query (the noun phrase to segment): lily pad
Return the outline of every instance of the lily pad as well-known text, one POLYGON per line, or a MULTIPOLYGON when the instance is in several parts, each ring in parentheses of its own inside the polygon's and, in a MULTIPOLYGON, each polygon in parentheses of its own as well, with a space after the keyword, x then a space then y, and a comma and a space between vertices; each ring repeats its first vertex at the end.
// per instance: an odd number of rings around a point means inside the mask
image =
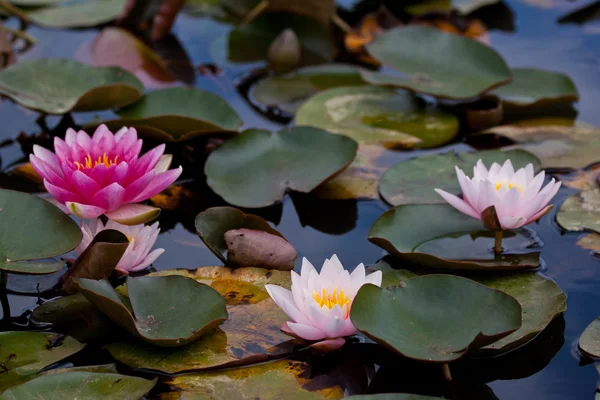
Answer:
POLYGON ((79 351, 85 346, 74 339, 57 333, 24 331, 22 332, 0 332, 0 358, 2 362, 3 371, 0 375, 0 392, 10 387, 25 381, 42 369, 63 359, 79 351))
POLYGON ((599 317, 588 325, 582 334, 579 340, 579 347, 582 351, 591 356, 596 358, 600 358, 600 317, 599 317))
POLYGON ((475 40, 425 26, 411 25, 393 29, 378 35, 372 43, 366 47, 370 55, 397 71, 401 75, 386 75, 370 72, 363 72, 363 78, 371 84, 401 87, 418 92, 443 98, 458 99, 469 99, 480 95, 511 80, 512 74, 502 57, 491 48, 475 40))
POLYGON ((33 400, 42 398, 48 400, 80 399, 93 400, 138 400, 151 390, 157 379, 150 381, 142 378, 110 373, 100 373, 76 371, 59 374, 44 375, 20 385, 9 389, 0 395, 0 400, 33 400))
POLYGON ((186 346, 178 348, 160 348, 135 341, 124 341, 110 344, 106 346, 113 357, 123 363, 135 369, 161 371, 167 373, 178 373, 186 371, 226 368, 262 362, 291 354, 299 343, 280 331, 280 325, 289 319, 272 300, 264 288, 265 284, 274 284, 289 288, 291 284, 290 272, 272 271, 255 268, 239 268, 234 270, 224 267, 202 267, 192 271, 184 270, 168 270, 153 274, 157 276, 168 275, 179 275, 189 277, 206 284, 216 290, 226 299, 229 318, 211 335, 207 335, 186 346))
POLYGON ((457 116, 423 104, 409 92, 398 92, 392 89, 373 86, 352 86, 330 89, 314 96, 304 103, 297 112, 295 121, 296 125, 305 125, 314 126, 334 133, 348 136, 361 143, 381 143, 409 148, 415 146, 424 148, 440 146, 452 140, 458 132, 459 124, 457 116))
POLYGON ((533 154, 520 150, 505 151, 499 150, 468 152, 457 153, 453 151, 437 155, 425 155, 401 162, 388 169, 383 175, 379 184, 379 190, 382 197, 389 203, 395 206, 405 204, 421 203, 426 204, 445 203, 442 197, 437 194, 433 189, 438 188, 459 196, 461 190, 456 175, 455 165, 463 170, 468 176, 472 176, 473 168, 480 158, 488 168, 495 162, 501 164, 509 158, 516 169, 521 168, 530 163, 534 164, 534 169, 539 170, 540 162, 533 154))
POLYGON ((237 131, 242 124, 240 117, 221 97, 201 89, 177 87, 175 88, 159 89, 145 95, 142 100, 130 106, 116 111, 122 119, 103 122, 111 129, 123 126, 134 127, 143 135, 159 140, 170 142, 184 141, 193 139, 204 134, 237 131))
POLYGON ((503 246, 504 250, 500 256, 493 253, 494 232, 485 229, 482 222, 460 212, 448 204, 410 204, 399 206, 388 211, 378 218, 369 231, 369 240, 405 262, 412 263, 424 267, 435 269, 495 271, 522 270, 536 268, 540 265, 539 251, 533 249, 541 247, 536 236, 525 228, 504 232, 503 246))
POLYGON ((470 351, 492 343, 519 329, 521 325, 521 306, 516 299, 500 291, 492 289, 468 279, 451 275, 426 275, 405 281, 402 286, 390 289, 382 289, 374 285, 365 285, 359 291, 352 304, 351 319, 357 329, 375 341, 404 356, 417 360, 443 363, 459 359, 470 351), (469 304, 469 308, 465 309, 465 304, 469 304))
POLYGON ((128 300, 118 295, 107 280, 96 281, 88 279, 78 278, 73 279, 80 292, 110 318, 134 336, 145 341, 159 346, 174 347, 182 346, 191 342, 220 325, 227 317, 224 298, 214 290, 191 279, 179 276, 168 276, 166 277, 149 277, 129 278, 127 282, 128 300))
POLYGON ((600 233, 593 232, 582 237, 575 243, 582 248, 593 251, 593 254, 600 255, 600 233))
POLYGON ((32 22, 43 27, 50 28, 81 28, 92 27, 113 21, 119 17, 123 11, 125 4, 125 0, 89 0, 81 2, 70 2, 60 3, 54 6, 34 10, 27 13, 32 22))
POLYGON ((32 274, 48 274, 60 270, 64 265, 63 261, 43 262, 31 261, 59 256, 72 250, 78 245, 82 238, 81 231, 75 222, 56 207, 47 201, 29 194, 10 190, 0 189, 0 269, 11 273, 32 274))
POLYGON ((175 377, 167 381, 168 385, 192 397, 209 400, 232 399, 248 399, 277 400, 281 399, 292 400, 336 400, 344 398, 344 390, 338 386, 334 380, 323 374, 311 373, 311 367, 307 364, 299 361, 281 360, 241 369, 233 369, 222 371, 207 372, 200 374, 186 375, 175 377))
POLYGON ((246 63, 266 60, 269 47, 273 41, 283 30, 288 29, 294 31, 300 42, 302 53, 301 64, 306 65, 317 64, 329 61, 333 58, 334 49, 328 28, 315 23, 312 19, 304 16, 278 12, 269 12, 260 15, 249 23, 240 25, 230 32, 228 38, 228 60, 235 63, 246 63))
POLYGON ((531 68, 516 68, 512 70, 513 74, 513 80, 508 84, 495 89, 492 93, 498 96, 502 99, 504 106, 523 107, 538 107, 550 105, 564 104, 568 104, 579 100, 579 93, 574 83, 570 77, 564 74, 558 72, 554 72, 531 68))
POLYGON ((73 111, 91 111, 122 107, 137 101, 143 94, 144 88, 140 81, 130 73, 118 67, 92 67, 69 59, 41 59, 37 60, 24 60, 0 71, 0 93, 9 97, 16 102, 26 107, 50 114, 63 114, 73 111), (32 80, 33 75, 36 79, 32 80))
POLYGON ((227 246, 224 236, 227 231, 238 229, 249 229, 266 232, 270 234, 278 236, 285 239, 281 233, 271 227, 268 222, 258 216, 245 213, 237 209, 230 207, 213 207, 199 214, 195 219, 195 223, 197 234, 207 247, 226 265, 228 265, 227 254, 227 246))
POLYGON ((540 159, 544 168, 582 168, 597 161, 600 153, 600 128, 585 126, 549 126, 505 125, 489 129, 481 133, 482 135, 489 134, 499 135, 512 140, 517 143, 507 149, 516 148, 523 149, 532 153, 540 159))
POLYGON ((571 231, 581 231, 587 229, 600 232, 600 187, 586 190, 566 199, 561 206, 556 217, 558 223, 565 229, 571 231))
POLYGON ((340 86, 360 85, 364 83, 360 74, 360 68, 352 65, 342 64, 325 64, 316 66, 309 66, 281 76, 270 76, 260 81, 254 88, 253 97, 259 103, 266 106, 275 107, 291 113, 295 112, 306 99, 324 90, 340 86))
POLYGON ((211 154, 207 160, 205 170, 208 185, 229 203, 237 206, 251 208, 265 207, 280 201, 288 190, 308 193, 346 168, 355 159, 358 144, 348 137, 331 134, 321 129, 309 127, 294 127, 274 133, 258 130, 248 130, 229 140, 211 154))

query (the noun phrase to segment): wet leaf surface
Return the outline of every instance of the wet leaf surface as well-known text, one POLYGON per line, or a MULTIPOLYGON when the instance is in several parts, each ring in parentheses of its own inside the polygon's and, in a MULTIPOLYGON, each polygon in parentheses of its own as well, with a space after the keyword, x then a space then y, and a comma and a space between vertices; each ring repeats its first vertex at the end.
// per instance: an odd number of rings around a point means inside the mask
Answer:
POLYGON ((264 231, 248 229, 236 229, 227 231, 224 235, 228 250, 227 253, 229 263, 239 267, 254 267, 263 268, 271 270, 281 270, 288 271, 294 269, 294 262, 297 257, 297 253, 293 246, 286 240, 280 236, 271 234, 264 231))
POLYGON ((226 142, 209 156, 205 166, 208 185, 227 202, 240 207, 257 208, 269 206, 281 200, 288 190, 308 193, 346 168, 355 158, 358 145, 351 139, 343 136, 331 134, 320 129, 309 127, 294 127, 274 133, 257 130, 248 130, 226 142), (261 180, 256 180, 255 176, 261 176, 261 180))
POLYGON ((352 322, 362 333, 391 350, 412 359, 433 362, 447 362, 461 358, 470 350, 476 350, 506 336, 520 328, 521 324, 521 307, 516 299, 502 292, 494 290, 465 278, 449 275, 426 275, 407 280, 401 286, 390 289, 382 289, 372 285, 365 285, 359 291, 352 305, 351 316, 352 322), (463 309, 464 304, 471 304, 471 312, 465 313, 463 309))
POLYGON ((582 237, 577 241, 577 245, 585 249, 592 250, 596 255, 600 255, 600 233, 591 233, 582 237))
POLYGON ((582 334, 579 340, 579 348, 591 357, 600 358, 600 317, 590 323, 586 328, 582 334))
POLYGON ((123 299, 110 285, 107 280, 97 281, 75 277, 74 281, 79 291, 91 302, 116 323, 137 338, 157 346, 178 347, 189 343, 210 332, 228 318, 225 308, 225 300, 214 290, 193 280, 180 276, 167 276, 165 277, 148 277, 128 278, 127 283, 128 299, 123 299))
POLYGON ((509 82, 511 78, 511 72, 501 56, 489 47, 475 40, 444 32, 434 28, 416 25, 392 29, 378 36, 367 48, 370 55, 397 71, 400 75, 391 75, 367 72, 363 72, 363 78, 373 84, 399 87, 444 98, 459 99, 468 99, 479 95, 493 88, 509 82))
POLYGON ((63 268, 64 262, 60 261, 36 262, 30 260, 46 259, 64 254, 75 248, 81 240, 82 234, 77 224, 55 206, 40 198, 24 193, 1 189, 0 194, 0 269, 14 273, 31 274, 46 274, 55 272, 63 268), (33 234, 36 241, 31 240, 33 234))
POLYGON ((4 391, 10 387, 25 381, 42 369, 79 351, 85 346, 74 339, 61 334, 46 332, 16 332, 6 331, 0 333, 0 355, 2 372, 0 374, 0 391, 4 391))
POLYGON ((0 395, 1 400, 54 400, 75 399, 98 400, 138 400, 151 390, 157 380, 147 380, 142 378, 109 373, 98 373, 77 371, 42 376, 8 390, 0 395))
POLYGON ((423 104, 409 93, 375 86, 353 86, 335 88, 319 93, 308 100, 298 110, 295 121, 296 125, 314 126, 334 133, 348 136, 361 143, 379 143, 410 148, 415 146, 424 148, 440 146, 452 140, 458 132, 459 126, 458 119, 454 115, 423 104))
POLYGON ((123 126, 134 127, 144 136, 163 141, 172 142, 191 140, 205 134, 236 131, 241 126, 242 122, 238 114, 221 97, 200 89, 180 87, 176 88, 160 89, 147 94, 138 102, 130 106, 116 111, 122 119, 104 122, 111 130, 123 126))
POLYGON ((595 188, 583 191, 566 199, 560 207, 556 217, 558 223, 565 229, 571 231, 581 231, 587 229, 600 232, 600 187, 595 188))
POLYGON ((229 317, 213 334, 207 335, 186 346, 178 348, 160 348, 130 341, 113 343, 106 346, 114 358, 135 369, 152 370, 170 373, 217 368, 225 368, 263 362, 272 358, 282 357, 291 354, 296 347, 305 347, 280 331, 280 327, 288 318, 270 298, 263 286, 270 283, 289 288, 291 284, 290 272, 280 271, 268 271, 263 269, 249 268, 230 269, 225 267, 202 267, 195 270, 170 270, 160 272, 154 275, 179 275, 189 277, 206 284, 216 290, 226 299, 229 317))
POLYGON ((88 0, 80 2, 59 2, 55 5, 34 10, 27 13, 28 17, 36 24, 48 28, 83 28, 92 27, 113 21, 120 15, 125 4, 125 0, 88 0))
POLYGON ((125 106, 136 101, 143 95, 144 89, 140 81, 128 72, 116 67, 93 67, 74 61, 66 59, 50 59, 28 60, 22 61, 0 72, 0 93, 9 97, 16 102, 28 108, 51 114, 62 114, 72 111, 88 111, 101 110, 125 106), (31 77, 36 75, 37 79, 32 81, 31 77))
POLYGON ((499 271, 532 269, 540 266, 539 249, 541 244, 535 235, 525 228, 504 232, 503 253, 497 256, 493 251, 494 233, 485 229, 481 221, 468 216, 458 211, 448 204, 409 204, 396 207, 380 216, 369 231, 369 240, 403 261, 431 269, 448 270, 499 271))
POLYGON ((535 171, 540 169, 540 161, 533 154, 520 150, 505 151, 499 150, 468 152, 457 153, 452 151, 437 155, 427 155, 418 157, 396 164, 384 173, 379 184, 379 190, 383 198, 389 203, 393 205, 420 203, 428 204, 445 203, 442 197, 437 194, 433 189, 438 188, 456 195, 461 193, 460 186, 456 178, 455 166, 463 170, 467 176, 472 176, 475 164, 481 159, 488 168, 495 162, 501 164, 509 158, 516 169, 524 167, 529 163, 533 163, 535 171))

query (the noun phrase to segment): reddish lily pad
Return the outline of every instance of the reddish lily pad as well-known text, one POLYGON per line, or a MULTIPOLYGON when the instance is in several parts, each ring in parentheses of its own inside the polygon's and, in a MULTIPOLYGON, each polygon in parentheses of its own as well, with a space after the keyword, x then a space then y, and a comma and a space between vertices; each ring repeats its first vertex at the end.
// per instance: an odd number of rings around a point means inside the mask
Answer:
POLYGON ((113 357, 123 363, 135 369, 151 370, 169 373, 232 367, 262 362, 291 354, 300 343, 280 331, 280 325, 289 319, 272 300, 264 288, 265 284, 274 284, 289 288, 291 284, 290 272, 272 271, 255 268, 245 268, 231 269, 224 267, 202 267, 195 270, 171 270, 159 272, 154 276, 178 275, 192 278, 211 286, 226 299, 229 318, 213 334, 204 336, 198 340, 186 346, 178 348, 160 348, 135 341, 124 341, 110 344, 106 346, 113 357))

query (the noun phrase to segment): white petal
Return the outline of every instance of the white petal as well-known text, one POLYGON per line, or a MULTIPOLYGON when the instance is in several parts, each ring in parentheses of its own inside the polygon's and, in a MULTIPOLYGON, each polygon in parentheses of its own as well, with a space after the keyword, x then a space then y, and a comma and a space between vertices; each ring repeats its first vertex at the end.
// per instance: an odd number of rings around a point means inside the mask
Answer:
POLYGON ((308 318, 301 313, 296 306, 291 292, 290 291, 279 286, 269 284, 264 286, 268 293, 274 301, 294 322, 296 322, 310 325, 308 318))
POLYGON ((473 179, 486 179, 488 176, 488 171, 481 159, 479 159, 474 167, 473 172, 474 172, 473 179))
POLYGON ((458 210, 463 213, 477 219, 480 219, 480 217, 473 209, 473 208, 461 199, 456 196, 437 188, 434 190, 447 201, 451 205, 458 210))
POLYGON ((309 325, 291 322, 287 322, 287 325, 292 332, 296 335, 306 340, 320 340, 326 338, 325 333, 320 330, 309 325))
POLYGON ((515 229, 520 227, 524 225, 526 221, 526 219, 522 217, 516 216, 501 216, 503 217, 499 217, 499 220, 501 225, 503 229, 515 229))
POLYGON ((364 283, 370 283, 375 285, 379 287, 381 287, 382 281, 382 271, 375 271, 367 276, 366 278, 366 282, 364 283))
POLYGON ((534 169, 533 164, 529 163, 530 164, 527 164, 525 168, 526 174, 526 184, 529 184, 534 178, 534 169))
POLYGON ((316 273, 316 271, 313 265, 308 261, 306 257, 303 257, 300 276, 301 275, 303 283, 302 286, 306 287, 308 283, 309 275, 310 277, 312 271, 316 273))

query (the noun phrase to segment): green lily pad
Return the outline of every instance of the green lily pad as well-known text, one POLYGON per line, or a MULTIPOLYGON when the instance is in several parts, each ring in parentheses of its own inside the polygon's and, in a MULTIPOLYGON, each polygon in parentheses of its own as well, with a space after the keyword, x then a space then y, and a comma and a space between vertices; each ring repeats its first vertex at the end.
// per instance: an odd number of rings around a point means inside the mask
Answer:
POLYGON ((124 0, 88 0, 81 2, 62 2, 54 6, 34 10, 27 13, 32 22, 43 27, 50 28, 81 28, 92 27, 110 22, 118 18, 123 11, 126 1, 124 0))
POLYGON ((258 130, 248 130, 229 140, 209 155, 205 167, 208 185, 227 202, 233 205, 250 208, 266 207, 280 201, 288 190, 308 193, 346 168, 355 158, 358 146, 356 142, 347 137, 331 134, 321 129, 309 127, 294 127, 274 133, 258 130))
POLYGON ((85 346, 74 339, 58 333, 23 331, 21 332, 0 332, 0 358, 2 362, 3 371, 0 375, 0 392, 29 379, 40 370, 65 358, 79 351, 85 346))
POLYGON ((579 340, 579 348, 584 352, 589 355, 593 357, 600 358, 600 317, 599 317, 589 324, 582 334, 579 340))
POLYGON ((384 173, 379 184, 379 190, 382 197, 389 203, 395 206, 405 204, 422 203, 426 204, 445 203, 445 200, 434 191, 435 187, 456 195, 460 195, 461 191, 456 175, 455 165, 459 167, 470 177, 473 173, 473 168, 480 158, 488 168, 495 162, 501 164, 509 158, 516 169, 524 167, 529 163, 533 163, 535 171, 540 169, 540 162, 533 154, 520 150, 505 151, 499 150, 468 152, 457 153, 453 151, 437 155, 425 155, 401 162, 393 166, 384 173))
POLYGON ((41 59, 22 61, 0 71, 0 93, 9 97, 16 102, 26 107, 50 114, 63 114, 73 111, 88 111, 101 110, 125 106, 138 100, 143 94, 144 88, 140 81, 130 73, 118 67, 92 67, 69 59, 41 59), (32 80, 33 75, 36 79, 32 80))
POLYGON ((550 126, 506 125, 492 128, 481 133, 482 135, 489 134, 499 135, 512 140, 517 144, 506 149, 517 148, 531 152, 541 160, 543 168, 583 168, 597 161, 600 150, 600 129, 588 126, 550 126))
POLYGON ((72 279, 81 293, 111 319, 134 336, 154 345, 170 347, 182 346, 191 342, 220 325, 227 317, 225 301, 219 293, 207 286, 200 284, 194 280, 179 276, 170 276, 166 277, 147 277, 129 278, 127 282, 128 300, 118 295, 107 280, 96 281, 82 278, 72 279))
POLYGON ((564 104, 568 104, 579 100, 579 93, 574 83, 570 77, 562 73, 554 72, 531 68, 516 68, 512 70, 513 74, 513 80, 508 84, 495 89, 492 93, 498 96, 502 99, 504 106, 521 107, 539 107, 549 105, 564 104))
POLYGON ((484 228, 482 222, 460 212, 448 204, 411 204, 399 206, 388 211, 378 218, 369 231, 369 240, 405 262, 434 269, 495 271, 520 270, 536 268, 540 265, 539 251, 532 250, 540 246, 536 237, 525 228, 504 232, 503 246, 504 250, 501 255, 496 255, 493 251, 495 233, 484 228))
POLYGON ((63 268, 64 262, 60 261, 48 262, 28 262, 32 260, 45 259, 62 255, 74 249, 79 243, 82 237, 81 230, 73 220, 53 205, 45 200, 25 193, 9 190, 0 189, 0 269, 11 273, 32 274, 46 274, 53 273, 63 268))
POLYGON ((586 235, 580 238, 576 243, 579 247, 590 250, 596 255, 600 255, 600 234, 595 232, 586 235))
POLYGON ((234 109, 220 97, 204 90, 193 88, 176 87, 176 88, 159 89, 147 94, 138 102, 130 106, 116 111, 121 119, 103 122, 111 129, 127 126, 136 128, 141 134, 161 141, 176 142, 190 140, 205 134, 237 131, 242 124, 242 120, 234 109))
POLYGON ((586 190, 566 199, 560 207, 556 217, 557 222, 565 229, 571 231, 581 231, 587 229, 600 232, 600 188, 596 188, 586 190))
POLYGON ((20 385, 9 389, 0 395, 0 400, 34 400, 43 398, 45 400, 83 399, 90 400, 138 400, 151 390, 157 379, 150 381, 142 378, 110 373, 100 373, 77 371, 57 374, 44 375, 20 385))
POLYGON ((476 97, 496 87, 509 82, 513 78, 510 70, 500 55, 491 48, 475 40, 446 32, 431 27, 416 25, 394 28, 380 35, 366 48, 370 55, 397 71, 401 75, 386 75, 370 72, 363 72, 363 79, 372 84, 399 87, 442 98, 465 99, 476 97))
POLYGON ((246 63, 266 60, 269 47, 275 38, 285 29, 292 29, 300 41, 302 53, 301 64, 306 65, 317 64, 329 61, 333 58, 334 48, 329 31, 326 27, 315 23, 313 19, 300 15, 277 12, 269 12, 260 15, 249 23, 239 25, 229 33, 227 44, 228 50, 228 60, 235 63, 246 63))
POLYGON ((519 329, 521 325, 521 306, 516 299, 500 291, 492 289, 468 279, 451 275, 427 275, 406 280, 402 286, 390 289, 382 289, 374 285, 366 285, 361 288, 352 303, 351 318, 357 329, 375 341, 404 356, 418 360, 444 363, 461 358, 470 350, 475 350, 502 338, 519 329), (469 304, 469 308, 465 309, 465 304, 469 304))
POLYGON ((295 121, 296 125, 305 125, 314 126, 334 133, 348 136, 361 143, 380 143, 411 148, 415 146, 423 148, 440 146, 452 140, 458 134, 459 124, 457 116, 423 104, 409 92, 398 92, 392 89, 373 86, 353 86, 330 89, 314 96, 304 103, 297 112, 295 121))
POLYGON ((302 103, 310 97, 324 90, 340 86, 360 85, 364 83, 360 74, 360 68, 352 65, 342 64, 326 64, 322 65, 305 67, 281 76, 270 76, 262 80, 254 87, 253 96, 256 101, 263 105, 278 108, 291 113, 295 113, 302 103))
POLYGON ((287 316, 272 300, 264 288, 265 284, 273 284, 289 288, 291 284, 291 277, 289 272, 250 268, 202 267, 192 271, 184 270, 168 270, 153 274, 154 276, 177 275, 188 277, 208 285, 217 291, 226 299, 229 318, 212 334, 203 336, 191 344, 178 348, 161 348, 136 341, 121 341, 105 346, 115 359, 135 369, 152 370, 173 374, 188 371, 233 367, 262 362, 291 354, 299 343, 280 331, 281 324, 288 320, 287 316))
POLYGON ((179 376, 170 379, 166 383, 191 398, 200 398, 208 400, 233 399, 248 399, 277 400, 281 399, 292 400, 336 400, 344 398, 344 390, 338 386, 334 379, 328 378, 326 374, 311 373, 311 367, 307 364, 302 362, 289 360, 281 360, 250 367, 179 376))
POLYGON ((195 223, 197 234, 204 243, 225 265, 229 264, 227 258, 227 247, 224 236, 226 232, 235 229, 249 229, 266 232, 270 234, 278 236, 285 239, 281 233, 271 227, 267 221, 255 215, 245 213, 237 209, 230 207, 213 207, 199 214, 195 219, 195 223))

